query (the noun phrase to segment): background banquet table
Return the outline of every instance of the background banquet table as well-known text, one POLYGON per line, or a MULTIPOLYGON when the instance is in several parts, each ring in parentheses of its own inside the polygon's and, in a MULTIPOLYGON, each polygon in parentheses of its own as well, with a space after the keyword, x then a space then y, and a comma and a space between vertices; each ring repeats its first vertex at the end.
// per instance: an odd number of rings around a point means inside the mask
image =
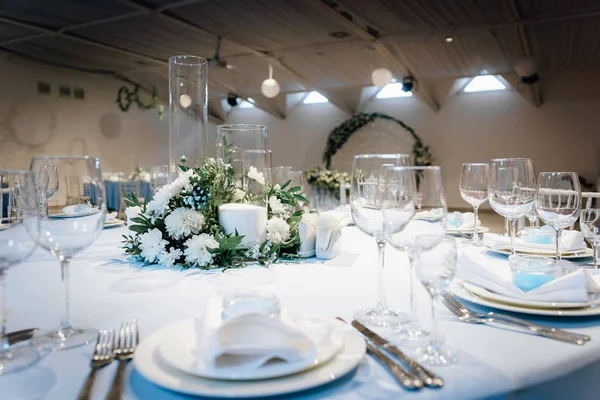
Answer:
MULTIPOLYGON (((120 182, 104 180, 105 188, 106 206, 109 211, 119 211, 120 194, 119 183, 120 182)), ((139 181, 140 189, 140 198, 149 201, 152 199, 152 190, 149 182, 141 180, 143 181, 139 181)), ((84 186, 84 193, 92 199, 92 203, 95 198, 95 186, 84 186)), ((126 181, 129 183, 136 183, 136 181, 126 181)))
MULTIPOLYGON (((247 269, 208 273, 197 270, 168 269, 157 266, 144 266, 129 262, 119 249, 120 235, 126 232, 125 228, 105 230, 96 242, 72 261, 72 318, 78 323, 101 328, 117 328, 122 320, 132 318, 140 319, 142 339, 152 332, 178 320, 203 313, 203 305, 209 296, 223 294, 237 286, 250 286, 275 292, 285 306, 349 320, 355 310, 376 303, 376 248, 372 240, 352 226, 344 230, 344 251, 338 258, 328 261, 312 259, 301 263, 276 264, 268 268, 251 267, 247 269)), ((470 325, 459 321, 444 310, 439 327, 458 351, 460 363, 451 367, 433 368, 445 378, 446 386, 439 390, 426 389, 413 393, 402 390, 379 364, 368 356, 354 373, 329 385, 284 398, 335 399, 462 399, 477 398, 512 399, 597 398, 600 384, 596 378, 600 372, 600 319, 535 319, 591 335, 591 342, 579 347, 534 336, 481 325, 470 325)), ((59 322, 62 303, 59 267, 57 261, 38 250, 27 262, 9 271, 7 279, 7 298, 9 310, 9 331, 37 327, 44 329, 55 328, 59 322)), ((47 355, 35 366, 20 373, 0 377, 0 399, 72 399, 76 397, 88 373, 92 346, 88 346, 47 355)), ((391 306, 406 309, 406 296, 408 263, 405 255, 390 249, 387 256, 386 287, 391 306)), ((187 397, 159 388, 146 380, 129 364, 127 399, 176 399, 187 397)), ((104 398, 117 367, 115 362, 98 373, 93 398, 104 398)), ((421 291, 419 300, 423 303, 426 295, 421 291)), ((465 252, 479 250, 461 247, 465 252)))

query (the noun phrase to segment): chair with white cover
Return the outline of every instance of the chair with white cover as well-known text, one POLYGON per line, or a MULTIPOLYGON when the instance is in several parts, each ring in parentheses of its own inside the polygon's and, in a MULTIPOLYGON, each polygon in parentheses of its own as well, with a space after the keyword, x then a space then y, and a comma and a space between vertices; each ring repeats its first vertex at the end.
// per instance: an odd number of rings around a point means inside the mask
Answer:
POLYGON ((585 209, 596 208, 600 208, 600 200, 596 201, 596 207, 592 207, 593 203, 594 203, 594 199, 600 199, 600 192, 582 192, 582 199, 585 200, 585 209))
POLYGON ((84 194, 84 184, 86 183, 81 181, 80 177, 76 176, 66 176, 65 179, 67 187, 67 205, 73 205, 85 203, 90 201, 90 197, 84 194))
POLYGON ((347 204, 348 204, 347 194, 349 193, 351 186, 352 185, 348 184, 341 183, 340 186, 340 205, 343 206, 347 204))

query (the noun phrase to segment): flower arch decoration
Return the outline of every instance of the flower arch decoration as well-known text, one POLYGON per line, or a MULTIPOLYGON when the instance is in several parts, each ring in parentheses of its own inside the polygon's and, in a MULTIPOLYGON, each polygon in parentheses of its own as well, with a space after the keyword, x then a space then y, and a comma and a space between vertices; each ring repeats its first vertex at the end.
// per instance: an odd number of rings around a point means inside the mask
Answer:
POLYGON ((359 113, 355 114, 332 130, 328 137, 326 147, 323 156, 323 161, 327 169, 331 169, 331 159, 343 146, 353 134, 366 125, 377 119, 384 119, 394 121, 404 129, 411 134, 415 141, 412 150, 415 165, 420 166, 425 166, 432 165, 433 157, 428 146, 425 146, 423 142, 413 129, 401 121, 391 116, 376 112, 371 113, 359 113))

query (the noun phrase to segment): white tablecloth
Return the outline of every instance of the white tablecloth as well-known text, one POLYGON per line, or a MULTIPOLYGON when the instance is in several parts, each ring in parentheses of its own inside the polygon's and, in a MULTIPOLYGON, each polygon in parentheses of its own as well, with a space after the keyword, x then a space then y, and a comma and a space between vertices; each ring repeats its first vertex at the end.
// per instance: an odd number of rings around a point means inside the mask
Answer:
MULTIPOLYGON (((238 286, 254 285, 275 292, 285 306, 350 319, 356 309, 374 305, 376 298, 376 247, 373 240, 352 227, 344 229, 344 253, 334 260, 274 265, 267 269, 254 268, 214 273, 131 264, 122 254, 118 243, 126 228, 105 230, 95 244, 74 259, 71 267, 72 289, 72 313, 75 323, 101 328, 117 328, 121 320, 135 317, 140 320, 142 337, 170 323, 202 313, 206 298, 238 286)), ((414 393, 404 392, 379 364, 368 356, 353 375, 327 386, 284 398, 337 399, 459 399, 482 398, 557 399, 562 398, 597 399, 599 382, 596 378, 600 372, 600 319, 535 319, 592 335, 592 341, 580 347, 521 333, 461 322, 445 310, 439 326, 458 351, 460 361, 456 366, 433 368, 446 379, 446 386, 439 390, 426 389, 414 393)), ((28 261, 10 270, 7 277, 7 294, 9 326, 10 331, 34 327, 49 329, 58 326, 63 303, 58 262, 39 250, 28 261)), ((0 399, 75 399, 88 373, 92 345, 50 354, 33 367, 20 373, 0 377, 0 399)), ((405 255, 390 248, 387 255, 386 286, 389 304, 407 310, 408 263, 405 255)), ((141 376, 129 365, 127 399, 176 399, 184 397, 155 386, 141 376)), ((114 364, 99 371, 93 398, 104 398, 116 368, 114 364)), ((422 291, 419 297, 423 306, 427 295, 422 291)))

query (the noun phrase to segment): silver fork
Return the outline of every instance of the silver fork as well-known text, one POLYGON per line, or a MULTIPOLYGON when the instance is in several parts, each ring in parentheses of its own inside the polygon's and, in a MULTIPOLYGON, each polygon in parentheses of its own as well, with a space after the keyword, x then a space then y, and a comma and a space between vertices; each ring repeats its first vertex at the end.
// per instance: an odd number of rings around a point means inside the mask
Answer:
POLYGON ((89 399, 97 370, 109 364, 114 360, 113 344, 114 330, 101 330, 99 332, 91 363, 92 368, 76 400, 85 400, 89 399))
POLYGON ((442 301, 444 305, 464 322, 480 324, 481 323, 501 323, 512 326, 516 326, 524 328, 535 334, 557 340, 573 344, 583 345, 588 340, 590 340, 589 336, 566 331, 537 324, 511 316, 492 312, 484 313, 478 313, 468 308, 458 301, 451 295, 447 292, 442 292, 442 301))
POLYGON ((121 324, 118 335, 115 335, 114 344, 114 354, 117 359, 119 359, 119 365, 111 386, 111 388, 106 398, 108 400, 119 400, 122 398, 123 388, 123 379, 124 371, 128 361, 132 358, 136 347, 139 342, 139 321, 133 318, 132 320, 123 322, 121 324))

